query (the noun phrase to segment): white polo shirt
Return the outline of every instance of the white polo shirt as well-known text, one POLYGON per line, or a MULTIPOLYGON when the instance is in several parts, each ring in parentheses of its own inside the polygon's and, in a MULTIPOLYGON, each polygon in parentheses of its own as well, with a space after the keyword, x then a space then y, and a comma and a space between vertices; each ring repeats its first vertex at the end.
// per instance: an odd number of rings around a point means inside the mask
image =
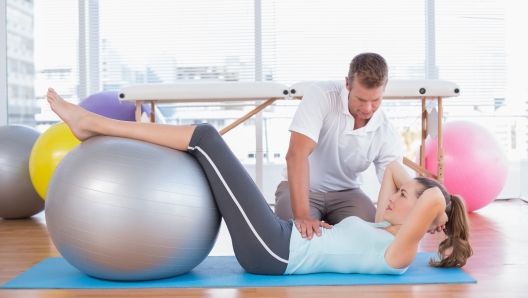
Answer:
MULTIPOLYGON (((348 97, 349 93, 344 82, 330 81, 323 81, 315 83, 308 87, 290 125, 289 130, 305 135, 317 143, 316 147, 309 157, 310 175, 310 187, 311 191, 324 192, 338 191, 356 188, 363 184, 362 173, 374 162, 380 184, 387 165, 394 160, 403 161, 403 149, 399 135, 394 127, 382 110, 378 108, 365 127, 354 130, 355 119, 350 113, 348 107, 348 97)), ((287 167, 281 173, 288 180, 287 167)))

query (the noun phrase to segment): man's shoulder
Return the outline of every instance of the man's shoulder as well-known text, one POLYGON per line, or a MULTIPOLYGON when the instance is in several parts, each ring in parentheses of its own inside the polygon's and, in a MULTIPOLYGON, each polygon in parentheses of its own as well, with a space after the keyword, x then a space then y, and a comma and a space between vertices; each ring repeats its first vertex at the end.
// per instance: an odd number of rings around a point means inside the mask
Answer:
POLYGON ((380 108, 377 112, 379 112, 379 117, 380 127, 386 130, 395 131, 396 131, 396 129, 390 118, 388 116, 385 111, 380 108))
POLYGON ((385 112, 381 109, 380 109, 376 112, 379 113, 377 121, 379 121, 379 126, 378 124, 377 129, 374 130, 375 135, 376 134, 384 136, 380 139, 390 142, 392 142, 395 140, 392 138, 386 138, 389 136, 399 139, 399 134, 397 129, 394 125, 391 120, 385 112))
POLYGON ((341 93, 344 88, 344 84, 337 81, 315 81, 307 88, 303 96, 303 102, 307 102, 304 104, 310 106, 314 105, 328 112, 327 108, 331 110, 335 110, 341 106, 341 93))
POLYGON ((328 80, 324 81, 316 81, 312 83, 309 87, 307 91, 310 89, 319 91, 320 92, 325 95, 332 93, 339 94, 345 86, 343 82, 337 81, 328 80))

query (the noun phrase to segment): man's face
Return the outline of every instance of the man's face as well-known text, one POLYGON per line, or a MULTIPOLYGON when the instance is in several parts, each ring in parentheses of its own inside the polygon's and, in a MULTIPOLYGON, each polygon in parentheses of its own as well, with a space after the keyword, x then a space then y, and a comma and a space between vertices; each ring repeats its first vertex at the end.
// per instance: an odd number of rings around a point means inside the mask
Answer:
POLYGON ((346 87, 349 92, 348 103, 348 107, 351 114, 355 119, 359 119, 366 120, 370 119, 377 110, 381 104, 385 86, 381 86, 377 88, 372 89, 368 89, 362 86, 358 83, 358 79, 354 79, 351 86, 348 78, 346 78, 346 87))

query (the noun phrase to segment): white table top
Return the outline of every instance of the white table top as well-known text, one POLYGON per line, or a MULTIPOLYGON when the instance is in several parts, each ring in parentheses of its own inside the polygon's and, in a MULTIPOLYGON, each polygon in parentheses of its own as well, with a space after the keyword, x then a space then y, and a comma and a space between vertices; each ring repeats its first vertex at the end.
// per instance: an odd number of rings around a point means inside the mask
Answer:
MULTIPOLYGON (((302 81, 289 86, 274 82, 206 82, 159 84, 142 84, 126 86, 119 91, 120 101, 139 101, 176 102, 209 102, 265 100, 272 99, 300 99, 309 85, 315 81, 302 81)), ((443 80, 389 80, 384 94, 383 99, 415 99, 443 97, 455 97, 460 95, 458 84, 443 80)))

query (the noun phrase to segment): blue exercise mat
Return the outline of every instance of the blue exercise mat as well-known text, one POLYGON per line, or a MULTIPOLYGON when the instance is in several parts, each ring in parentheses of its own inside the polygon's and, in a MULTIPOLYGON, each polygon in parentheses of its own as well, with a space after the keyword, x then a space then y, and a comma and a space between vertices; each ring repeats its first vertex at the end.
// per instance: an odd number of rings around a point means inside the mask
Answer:
POLYGON ((198 266, 188 273, 175 277, 158 280, 135 282, 126 282, 102 280, 88 276, 79 271, 62 258, 49 258, 41 262, 2 286, 3 289, 114 289, 151 288, 180 288, 267 287, 314 286, 341 286, 364 285, 415 284, 441 284, 476 283, 474 279, 459 268, 434 268, 427 265, 429 259, 435 253, 419 253, 415 260, 406 273, 396 276, 387 275, 343 274, 326 273, 303 275, 277 276, 255 275, 245 272, 233 256, 221 257, 208 257, 198 266))

